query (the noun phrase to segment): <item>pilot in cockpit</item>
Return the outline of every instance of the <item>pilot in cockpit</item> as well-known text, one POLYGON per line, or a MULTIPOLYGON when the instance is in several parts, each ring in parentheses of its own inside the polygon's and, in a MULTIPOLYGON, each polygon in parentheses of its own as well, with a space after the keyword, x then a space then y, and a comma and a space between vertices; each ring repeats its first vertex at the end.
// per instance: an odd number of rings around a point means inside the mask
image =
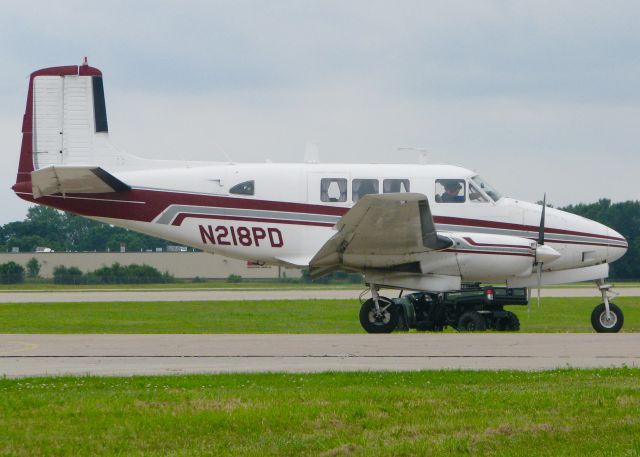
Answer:
POLYGON ((463 195, 459 195, 462 188, 461 182, 458 180, 441 180, 445 190, 440 196, 439 201, 443 203, 462 203, 465 199, 463 195))

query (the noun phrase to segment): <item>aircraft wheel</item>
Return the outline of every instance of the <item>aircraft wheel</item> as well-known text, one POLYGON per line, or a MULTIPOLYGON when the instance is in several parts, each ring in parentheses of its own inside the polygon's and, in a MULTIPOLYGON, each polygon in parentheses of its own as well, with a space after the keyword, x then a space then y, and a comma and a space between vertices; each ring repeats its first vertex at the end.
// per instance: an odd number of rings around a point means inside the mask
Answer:
POLYGON ((512 312, 507 311, 505 317, 499 319, 496 329, 499 331, 518 331, 520 328, 520 323, 517 315, 512 312))
POLYGON ((474 311, 470 311, 462 314, 459 319, 457 329, 459 331, 465 332, 482 331, 486 330, 486 321, 482 315, 474 311))
POLYGON ((591 317, 591 322, 594 329, 599 333, 615 333, 619 332, 623 325, 624 321, 624 317, 623 313, 619 307, 613 303, 609 303, 610 313, 609 319, 607 316, 605 305, 602 303, 594 308, 591 317))
POLYGON ((364 302, 359 313, 360 322, 364 330, 368 333, 391 333, 397 327, 400 316, 400 312, 399 307, 392 302, 389 298, 383 297, 379 297, 380 312, 376 312, 375 304, 373 298, 371 298, 364 302))

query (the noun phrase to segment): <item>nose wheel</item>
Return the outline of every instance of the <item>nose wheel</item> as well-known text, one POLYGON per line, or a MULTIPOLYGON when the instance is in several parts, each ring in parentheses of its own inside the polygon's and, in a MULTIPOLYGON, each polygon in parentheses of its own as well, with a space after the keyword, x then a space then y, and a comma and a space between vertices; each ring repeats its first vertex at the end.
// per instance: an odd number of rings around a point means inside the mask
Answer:
POLYGON ((594 308, 591 317, 591 322, 595 331, 599 333, 615 333, 619 332, 623 325, 624 321, 624 316, 622 310, 616 305, 610 302, 608 294, 612 285, 606 284, 601 280, 597 281, 598 287, 602 295, 603 302, 594 308))
POLYGON ((612 303, 608 303, 609 310, 608 313, 604 302, 594 308, 591 317, 592 327, 599 333, 615 333, 619 332, 623 325, 624 319, 623 313, 619 307, 612 303))

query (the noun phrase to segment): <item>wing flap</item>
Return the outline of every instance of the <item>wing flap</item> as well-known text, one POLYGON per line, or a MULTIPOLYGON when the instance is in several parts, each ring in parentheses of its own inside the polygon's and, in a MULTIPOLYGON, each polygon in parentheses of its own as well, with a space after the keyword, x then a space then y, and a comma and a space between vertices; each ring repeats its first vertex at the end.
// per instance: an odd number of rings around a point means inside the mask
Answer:
POLYGON ((391 268, 417 261, 418 255, 427 251, 444 249, 452 245, 452 241, 437 234, 426 195, 414 193, 382 194, 366 195, 350 210, 344 215, 336 225, 337 233, 319 250, 310 263, 311 277, 319 277, 335 269, 359 270, 369 268, 391 268))
POLYGON ((32 191, 34 198, 60 193, 64 195, 71 194, 104 193, 122 192, 130 189, 130 187, 100 167, 92 166, 59 166, 53 165, 31 172, 32 191))

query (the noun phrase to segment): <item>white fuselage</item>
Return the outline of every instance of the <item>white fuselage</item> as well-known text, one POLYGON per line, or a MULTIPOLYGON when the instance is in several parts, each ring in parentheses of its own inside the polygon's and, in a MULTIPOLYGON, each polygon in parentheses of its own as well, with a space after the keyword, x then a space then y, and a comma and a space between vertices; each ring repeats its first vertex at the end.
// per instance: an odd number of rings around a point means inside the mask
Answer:
MULTIPOLYGON (((273 264, 307 266, 311 258, 335 233, 334 225, 353 205, 364 185, 377 185, 379 191, 400 189, 426 195, 439 233, 447 234, 457 241, 457 249, 425 253, 422 260, 423 272, 433 274, 460 275, 465 281, 493 281, 532 275, 533 256, 542 206, 482 191, 470 198, 481 187, 472 181, 475 173, 457 166, 400 164, 202 164, 113 173, 133 188, 128 200, 92 197, 95 210, 69 207, 60 201, 53 205, 110 223, 221 255, 273 264), (441 181, 460 180, 464 186, 455 202, 441 202, 441 181), (322 189, 322 182, 330 184, 334 189, 322 189), (235 185, 253 182, 239 189, 235 185)), ((546 208, 545 242, 561 255, 544 266, 544 272, 578 269, 612 262, 624 254, 628 245, 621 235, 602 224, 559 210, 546 208)))

